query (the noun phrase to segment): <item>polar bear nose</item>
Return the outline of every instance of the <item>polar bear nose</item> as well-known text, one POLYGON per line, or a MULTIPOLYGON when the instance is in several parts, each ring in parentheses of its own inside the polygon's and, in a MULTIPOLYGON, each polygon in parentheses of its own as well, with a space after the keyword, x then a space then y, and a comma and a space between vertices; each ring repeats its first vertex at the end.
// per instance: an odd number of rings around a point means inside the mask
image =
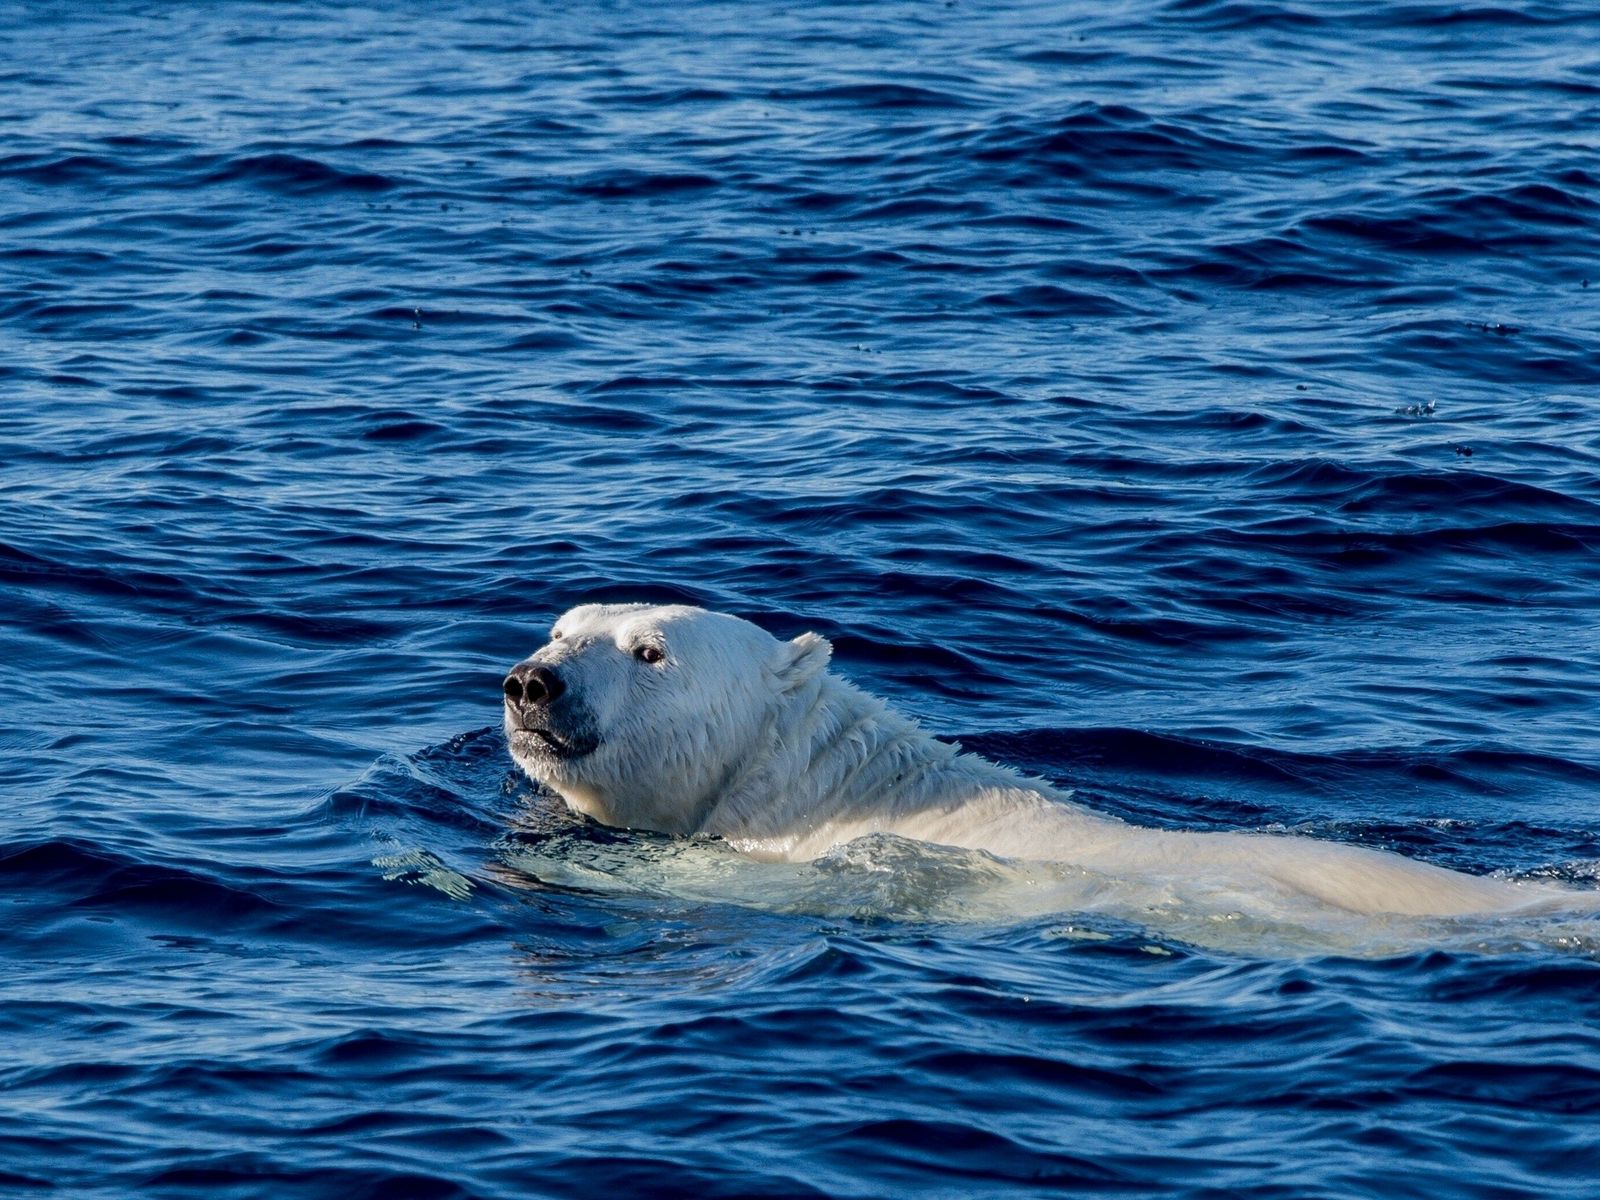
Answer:
POLYGON ((541 665, 521 664, 512 670, 503 682, 503 692, 513 704, 538 705, 551 703, 565 691, 565 684, 554 671, 541 665))

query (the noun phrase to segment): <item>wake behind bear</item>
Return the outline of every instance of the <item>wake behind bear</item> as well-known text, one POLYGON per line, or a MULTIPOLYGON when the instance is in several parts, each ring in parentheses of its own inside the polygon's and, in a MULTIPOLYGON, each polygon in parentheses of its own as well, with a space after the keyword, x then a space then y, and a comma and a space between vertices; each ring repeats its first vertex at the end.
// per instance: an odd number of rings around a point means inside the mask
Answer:
POLYGON ((1170 831, 1134 825, 1073 803, 1066 792, 937 740, 877 699, 827 670, 831 644, 810 632, 785 643, 740 618, 689 606, 579 605, 557 620, 547 644, 514 668, 504 681, 504 722, 512 757, 529 776, 561 796, 571 808, 607 825, 683 835, 715 835, 754 858, 806 861, 859 837, 880 832, 1017 859, 1065 863, 1118 877, 1207 877, 1244 891, 1278 890, 1358 913, 1443 916, 1589 906, 1589 896, 1546 885, 1469 875, 1381 851, 1289 835, 1170 831))

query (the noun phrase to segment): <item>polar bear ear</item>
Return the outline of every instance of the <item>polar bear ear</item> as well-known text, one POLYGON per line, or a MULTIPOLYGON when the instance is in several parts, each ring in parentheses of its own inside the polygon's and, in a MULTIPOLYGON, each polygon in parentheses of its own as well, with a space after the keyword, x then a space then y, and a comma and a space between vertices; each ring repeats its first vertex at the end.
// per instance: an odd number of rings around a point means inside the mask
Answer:
POLYGON ((772 671, 781 691, 791 691, 805 683, 825 668, 831 658, 832 646, 828 640, 814 633, 807 632, 786 643, 781 644, 773 664, 772 671))

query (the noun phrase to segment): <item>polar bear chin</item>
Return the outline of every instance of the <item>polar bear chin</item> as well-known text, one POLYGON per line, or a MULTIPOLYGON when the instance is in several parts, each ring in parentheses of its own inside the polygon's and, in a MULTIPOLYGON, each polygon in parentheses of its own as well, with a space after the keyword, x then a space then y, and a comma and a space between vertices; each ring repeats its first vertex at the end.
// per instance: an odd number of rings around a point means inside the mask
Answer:
POLYGON ((883 702, 827 671, 832 646, 812 632, 784 642, 739 618, 689 606, 579 605, 556 621, 549 641, 505 678, 505 726, 513 758, 530 777, 560 795, 571 808, 606 824, 683 835, 715 835, 755 857, 808 861, 860 836, 887 833, 1014 858, 1068 863, 1107 873, 1167 878, 1197 874, 1290 893, 1355 912, 1443 916, 1579 902, 1580 893, 1468 875, 1375 850, 1284 835, 1158 831, 1104 816, 1071 801, 1068 793, 937 740, 883 702))

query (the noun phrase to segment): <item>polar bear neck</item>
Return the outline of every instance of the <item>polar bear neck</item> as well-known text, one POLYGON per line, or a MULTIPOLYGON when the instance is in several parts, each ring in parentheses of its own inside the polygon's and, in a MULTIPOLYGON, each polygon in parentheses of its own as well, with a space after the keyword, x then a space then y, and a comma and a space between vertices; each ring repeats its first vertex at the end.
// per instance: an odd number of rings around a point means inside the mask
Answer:
POLYGON ((756 852, 787 858, 799 844, 823 837, 828 830, 893 830, 907 818, 963 806, 979 791, 1010 792, 1037 797, 1049 787, 934 739, 909 718, 893 710, 877 698, 826 671, 818 673, 771 710, 754 754, 736 766, 704 812, 698 831, 724 837, 756 852))

